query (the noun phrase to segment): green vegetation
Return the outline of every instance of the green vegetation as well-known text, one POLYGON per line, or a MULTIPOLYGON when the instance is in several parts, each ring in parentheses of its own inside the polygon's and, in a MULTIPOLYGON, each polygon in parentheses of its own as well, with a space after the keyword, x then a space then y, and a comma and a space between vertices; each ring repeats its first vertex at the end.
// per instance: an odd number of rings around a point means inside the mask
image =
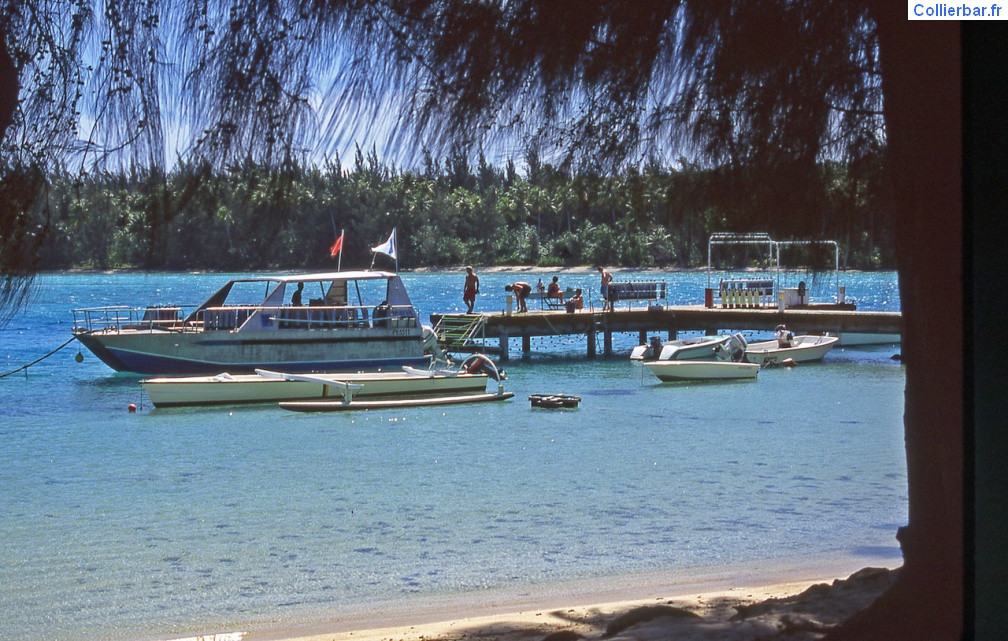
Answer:
POLYGON ((275 171, 253 162, 219 171, 183 163, 168 174, 143 170, 73 176, 64 172, 50 178, 47 207, 38 206, 36 228, 47 228, 39 255, 40 269, 111 268, 242 270, 265 269, 328 269, 335 263, 328 250, 341 229, 346 231, 343 266, 369 265, 369 247, 381 243, 396 226, 400 268, 452 266, 467 263, 553 266, 592 264, 658 267, 692 267, 705 265, 707 238, 715 231, 767 231, 776 238, 826 238, 841 241, 843 265, 853 268, 893 268, 891 224, 880 198, 879 161, 858 167, 823 164, 819 193, 795 201, 781 176, 755 175, 742 171, 710 170, 682 161, 673 169, 654 161, 613 176, 576 173, 545 163, 529 153, 522 174, 511 161, 503 169, 489 165, 481 154, 473 165, 458 151, 440 162, 427 155, 418 171, 397 170, 358 150, 351 169, 342 169, 337 161, 320 167, 291 165, 275 171))

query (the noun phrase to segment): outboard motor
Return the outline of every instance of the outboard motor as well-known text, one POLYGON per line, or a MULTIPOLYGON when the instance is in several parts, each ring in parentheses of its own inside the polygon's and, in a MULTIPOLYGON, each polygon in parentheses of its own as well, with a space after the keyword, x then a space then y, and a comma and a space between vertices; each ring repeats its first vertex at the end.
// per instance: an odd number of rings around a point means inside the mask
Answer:
POLYGON ((729 358, 733 362, 743 362, 745 359, 745 351, 748 344, 740 333, 734 333, 729 339, 726 344, 726 348, 729 358))
POLYGON ((651 355, 650 356, 651 359, 657 359, 662 350, 662 340, 660 336, 651 336, 649 342, 651 355))
POLYGON ((780 348, 787 348, 792 347, 793 333, 787 329, 785 325, 778 325, 775 329, 775 337, 780 348))
POLYGON ((427 325, 422 325, 423 346, 424 354, 430 354, 433 358, 435 362, 450 363, 449 356, 439 347, 437 336, 433 329, 427 325))

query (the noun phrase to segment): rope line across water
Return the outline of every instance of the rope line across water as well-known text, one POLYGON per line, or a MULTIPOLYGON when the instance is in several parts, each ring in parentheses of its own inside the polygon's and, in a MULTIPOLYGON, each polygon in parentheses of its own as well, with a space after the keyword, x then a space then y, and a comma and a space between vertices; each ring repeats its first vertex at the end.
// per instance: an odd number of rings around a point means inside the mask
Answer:
POLYGON ((76 340, 76 337, 72 337, 60 346, 41 357, 27 364, 5 373, 0 374, 0 379, 4 378, 13 374, 27 369, 31 366, 40 362, 58 352, 72 342, 76 340))

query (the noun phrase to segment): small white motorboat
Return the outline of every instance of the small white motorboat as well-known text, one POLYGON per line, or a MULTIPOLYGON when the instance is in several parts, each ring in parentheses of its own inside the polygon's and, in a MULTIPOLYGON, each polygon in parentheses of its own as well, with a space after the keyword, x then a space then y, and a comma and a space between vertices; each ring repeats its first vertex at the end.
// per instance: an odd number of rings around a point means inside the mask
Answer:
POLYGON ((488 379, 499 381, 505 376, 498 371, 492 360, 482 354, 473 354, 456 369, 424 369, 405 366, 400 371, 380 372, 316 373, 307 374, 278 372, 258 369, 255 374, 221 374, 214 376, 174 377, 151 378, 140 382, 155 408, 316 400, 342 399, 357 397, 365 399, 388 399, 473 395, 486 393, 488 379))
POLYGON ((657 378, 664 382, 681 381, 703 381, 755 379, 760 369, 759 364, 744 362, 700 360, 657 360, 643 363, 657 378))
POLYGON ((729 334, 721 335, 702 336, 661 342, 657 337, 652 339, 650 343, 638 346, 633 349, 630 356, 630 360, 681 360, 704 359, 708 360, 716 358, 720 346, 725 345, 731 337, 729 334))
POLYGON ((642 363, 662 382, 681 381, 718 381, 748 379, 755 379, 760 369, 759 365, 745 361, 745 340, 740 334, 724 335, 723 341, 718 341, 712 349, 710 356, 702 358, 680 359, 660 359, 642 363))
POLYGON ((810 335, 804 335, 794 336, 784 325, 779 325, 775 330, 775 339, 747 344, 745 348, 745 357, 747 361, 764 366, 783 363, 787 358, 796 363, 821 360, 834 346, 839 341, 838 337, 810 335))

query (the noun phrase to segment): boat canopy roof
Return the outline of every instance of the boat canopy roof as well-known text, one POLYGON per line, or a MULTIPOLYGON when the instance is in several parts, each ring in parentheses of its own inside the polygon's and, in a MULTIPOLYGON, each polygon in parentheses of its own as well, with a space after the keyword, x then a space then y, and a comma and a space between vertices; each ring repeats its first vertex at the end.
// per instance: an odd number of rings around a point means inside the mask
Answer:
POLYGON ((388 279, 399 275, 393 272, 357 270, 351 271, 304 273, 286 274, 236 278, 231 282, 246 282, 269 281, 289 283, 290 282, 309 281, 362 280, 388 279))
POLYGON ((341 306, 349 305, 352 297, 358 306, 370 305, 382 301, 391 306, 412 307, 411 302, 399 274, 393 272, 357 270, 352 271, 324 272, 242 277, 232 279, 202 304, 199 309, 238 304, 253 306, 279 307, 283 305, 289 296, 288 286, 294 283, 317 283, 322 286, 317 292, 318 298, 313 298, 305 303, 341 306), (254 286, 257 282, 267 285, 265 291, 260 290, 257 295, 254 286), (368 297, 362 296, 362 288, 371 292, 368 297), (365 287, 362 281, 372 281, 372 285, 365 287), (372 302, 365 302, 369 297, 378 297, 372 302), (234 301, 239 297, 245 300, 234 301), (254 295, 254 301, 248 298, 254 295), (351 281, 356 284, 351 288, 351 281))

